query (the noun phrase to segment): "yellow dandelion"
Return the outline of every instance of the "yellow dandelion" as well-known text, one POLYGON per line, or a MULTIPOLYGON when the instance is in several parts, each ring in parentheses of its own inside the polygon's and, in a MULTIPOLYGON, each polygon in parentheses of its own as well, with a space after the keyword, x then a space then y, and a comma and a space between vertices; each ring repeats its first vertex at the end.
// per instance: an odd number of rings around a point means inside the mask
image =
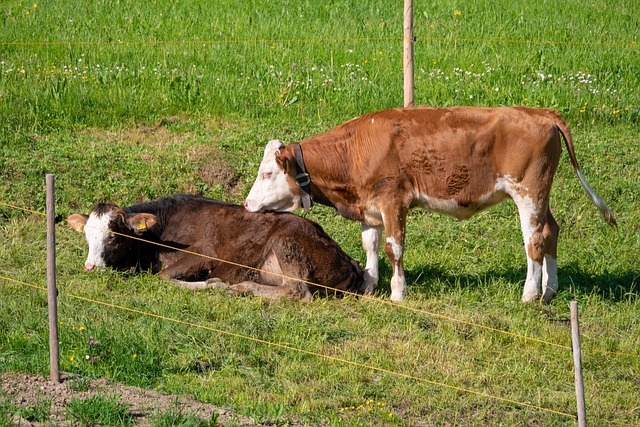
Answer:
POLYGON ((80 330, 78 331, 82 331, 85 330, 84 326, 80 326, 78 329, 80 330))
POLYGON ((34 10, 35 9, 38 7, 37 4, 34 3, 33 6, 34 10))
POLYGON ((384 53, 381 51, 379 51, 378 54, 381 55, 384 53))
POLYGON ((461 15, 461 11, 457 10, 455 10, 454 13, 455 16, 459 16, 461 15))
POLYGON ((31 14, 30 13, 27 9, 26 14, 27 15, 31 14))
POLYGON ((132 356, 132 358, 135 358, 133 359, 137 358, 137 354, 134 353, 132 356))
POLYGON ((73 362, 75 358, 73 357, 75 356, 70 356, 69 360, 72 362, 73 362))

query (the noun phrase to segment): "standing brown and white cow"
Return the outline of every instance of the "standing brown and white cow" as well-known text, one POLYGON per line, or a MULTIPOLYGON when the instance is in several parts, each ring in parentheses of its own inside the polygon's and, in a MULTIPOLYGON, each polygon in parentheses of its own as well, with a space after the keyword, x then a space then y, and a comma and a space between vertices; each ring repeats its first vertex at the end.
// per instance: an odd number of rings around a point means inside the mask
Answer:
POLYGON ((557 241, 559 228, 549 209, 549 197, 554 174, 559 163, 562 137, 565 142, 575 173, 592 201, 610 225, 616 225, 612 212, 588 184, 578 166, 569 127, 555 111, 523 107, 482 108, 478 107, 431 108, 416 107, 385 110, 363 115, 326 132, 287 146, 276 139, 268 143, 254 184, 245 202, 245 209, 254 212, 273 210, 292 211, 304 205, 307 210, 312 201, 334 207, 343 217, 362 222, 362 242, 367 255, 365 275, 366 291, 371 293, 378 281, 378 253, 383 226, 386 234, 385 252, 392 265, 391 300, 400 301, 407 295, 402 263, 407 212, 414 206, 464 219, 507 198, 512 199, 518 207, 528 264, 527 275, 522 298, 523 303, 539 299, 541 283, 543 303, 551 301, 557 292, 557 241))
POLYGON ((158 273, 160 277, 191 289, 223 287, 242 294, 249 293, 273 299, 284 297, 309 301, 314 292, 327 293, 327 288, 356 292, 362 288, 363 274, 358 264, 346 255, 318 224, 291 214, 273 213, 265 214, 249 213, 241 206, 190 195, 180 195, 123 208, 111 204, 97 203, 90 215, 73 214, 66 220, 71 227, 85 233, 89 249, 84 268, 89 271, 99 267, 110 267, 122 270, 133 269, 158 273))

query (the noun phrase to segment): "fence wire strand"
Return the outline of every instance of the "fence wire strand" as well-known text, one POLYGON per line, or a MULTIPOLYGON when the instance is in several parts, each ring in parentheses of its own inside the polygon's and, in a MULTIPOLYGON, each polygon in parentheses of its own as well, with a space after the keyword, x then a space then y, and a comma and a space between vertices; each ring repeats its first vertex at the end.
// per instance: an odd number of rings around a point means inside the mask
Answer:
MULTIPOLYGON (((562 416, 577 419, 576 414, 556 410, 479 391, 440 382, 371 365, 361 363, 300 348, 285 344, 270 341, 196 323, 190 322, 115 304, 65 292, 58 296, 71 298, 149 317, 171 322, 182 325, 201 329, 274 347, 297 352, 342 364, 349 365, 419 382, 499 401, 505 403, 562 416)), ((0 275, 0 279, 13 282, 46 292, 47 288, 0 275)), ((625 422, 604 420, 596 420, 606 424, 633 427, 640 427, 640 424, 634 424, 625 422)))
MULTIPOLYGON (((411 307, 388 300, 383 299, 370 295, 359 294, 345 290, 340 292, 344 294, 391 306, 397 308, 437 318, 502 334, 517 338, 567 350, 572 351, 572 347, 567 345, 556 343, 517 333, 503 330, 480 324, 432 312, 419 308, 411 307)), ((295 280, 310 285, 326 289, 332 291, 336 290, 328 286, 285 275, 278 273, 272 272, 211 256, 174 247, 157 242, 149 241, 136 236, 132 236, 117 232, 111 231, 114 234, 146 243, 185 253, 236 266, 236 267, 248 269, 286 279, 295 280)), ((583 349, 583 353, 597 353, 610 355, 640 358, 639 354, 593 349, 587 350, 583 349)), ((0 201, 0 205, 4 205, 43 216, 47 216, 43 213, 28 209, 15 206, 0 201)))
MULTIPOLYGON (((338 363, 345 364, 375 371, 399 377, 446 388, 475 395, 529 408, 572 418, 576 418, 574 414, 559 411, 524 402, 492 395, 487 393, 456 386, 378 367, 357 362, 304 349, 285 344, 270 341, 225 330, 169 317, 108 302, 98 300, 65 292, 66 293, 60 293, 59 297, 67 297, 141 315, 159 319, 187 326, 201 329, 266 345, 293 351, 329 360, 338 363)), ((0 279, 11 281, 40 290, 47 291, 44 287, 12 279, 0 275, 0 279)))
MULTIPOLYGON (((322 38, 274 39, 219 39, 197 40, 183 40, 125 41, 121 40, 111 41, 0 41, 0 46, 116 46, 139 45, 195 45, 250 44, 297 43, 319 43, 342 42, 381 41, 403 41, 404 37, 355 37, 333 38, 328 37, 322 38)), ((413 42, 428 42, 432 41, 447 42, 490 43, 545 45, 586 46, 593 46, 634 48, 640 46, 637 42, 610 42, 576 41, 540 40, 514 39, 492 39, 457 37, 433 37, 416 35, 413 42)))

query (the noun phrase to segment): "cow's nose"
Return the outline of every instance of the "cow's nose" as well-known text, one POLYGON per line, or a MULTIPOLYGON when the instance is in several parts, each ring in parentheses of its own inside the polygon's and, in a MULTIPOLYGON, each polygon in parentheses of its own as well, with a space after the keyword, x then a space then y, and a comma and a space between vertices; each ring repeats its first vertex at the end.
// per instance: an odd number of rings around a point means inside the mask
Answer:
POLYGON ((256 212, 256 202, 250 199, 246 199, 244 203, 244 205, 245 209, 251 212, 256 212))
POLYGON ((93 263, 87 262, 86 262, 84 266, 86 271, 90 271, 94 269, 95 265, 93 263))

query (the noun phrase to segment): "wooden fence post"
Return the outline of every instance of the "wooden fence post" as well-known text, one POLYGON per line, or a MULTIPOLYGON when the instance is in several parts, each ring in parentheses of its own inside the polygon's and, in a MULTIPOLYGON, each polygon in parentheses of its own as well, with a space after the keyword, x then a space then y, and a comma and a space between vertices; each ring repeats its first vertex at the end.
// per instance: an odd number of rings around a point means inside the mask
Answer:
POLYGON ((47 245, 47 278, 48 300, 49 326, 50 366, 50 378, 52 382, 60 383, 59 360, 58 322, 57 317, 57 299, 56 276, 55 211, 54 175, 46 174, 46 199, 47 245))
POLYGON ((577 404, 578 427, 587 427, 586 418, 586 409, 584 397, 584 389, 582 373, 580 340, 578 316, 578 305, 577 301, 571 301, 570 305, 571 321, 572 345, 575 373, 575 384, 577 404))
POLYGON ((404 107, 409 107, 414 105, 414 44, 413 21, 413 0, 404 0, 404 82, 404 107))

